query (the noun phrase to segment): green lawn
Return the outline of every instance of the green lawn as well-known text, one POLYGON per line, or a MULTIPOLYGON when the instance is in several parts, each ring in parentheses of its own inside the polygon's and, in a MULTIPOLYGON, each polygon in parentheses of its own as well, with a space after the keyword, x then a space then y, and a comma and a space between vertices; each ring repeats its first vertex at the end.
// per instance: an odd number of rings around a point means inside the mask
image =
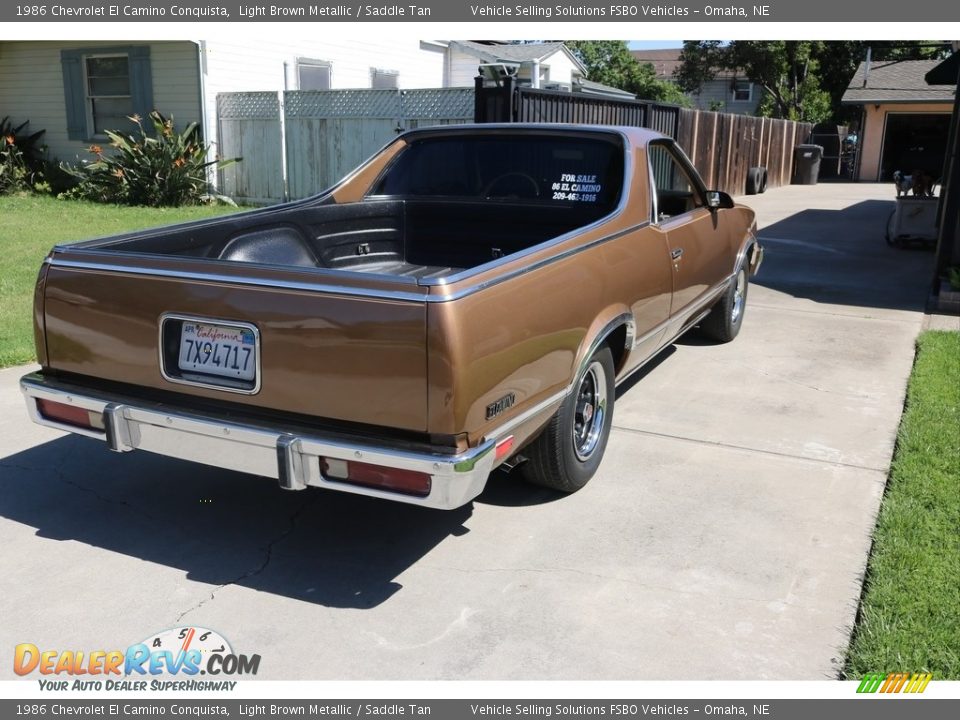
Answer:
POLYGON ((921 335, 886 493, 880 511, 861 606, 846 664, 847 677, 858 679, 868 672, 931 672, 935 679, 960 680, 960 332, 928 332, 921 335))
POLYGON ((121 207, 78 201, 59 200, 46 196, 20 195, 0 197, 0 367, 28 362, 34 358, 31 309, 34 284, 43 259, 54 244, 77 241, 132 230, 204 218, 237 210, 229 206, 209 206, 174 208, 121 207))

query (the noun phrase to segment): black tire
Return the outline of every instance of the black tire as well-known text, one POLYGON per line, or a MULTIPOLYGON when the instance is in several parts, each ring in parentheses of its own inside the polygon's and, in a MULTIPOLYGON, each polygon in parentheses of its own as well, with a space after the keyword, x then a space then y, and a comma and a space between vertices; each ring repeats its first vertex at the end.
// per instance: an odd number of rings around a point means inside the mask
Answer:
POLYGON ((747 293, 749 286, 748 272, 745 265, 740 267, 729 287, 712 309, 710 313, 700 324, 700 330, 706 337, 721 342, 730 342, 737 336, 741 328, 746 307, 747 293))
POLYGON ((760 186, 758 192, 761 194, 765 192, 767 188, 768 176, 768 172, 766 167, 762 167, 762 177, 760 186))
POLYGON ((752 167, 748 169, 746 181, 746 195, 755 195, 762 191, 765 169, 761 167, 752 167))
POLYGON ((570 394, 537 438, 523 453, 529 459, 519 467, 523 477, 529 482, 562 492, 571 493, 583 488, 595 473, 602 459, 608 439, 612 423, 615 395, 613 358, 609 347, 603 346, 595 352, 577 379, 574 392, 570 394))

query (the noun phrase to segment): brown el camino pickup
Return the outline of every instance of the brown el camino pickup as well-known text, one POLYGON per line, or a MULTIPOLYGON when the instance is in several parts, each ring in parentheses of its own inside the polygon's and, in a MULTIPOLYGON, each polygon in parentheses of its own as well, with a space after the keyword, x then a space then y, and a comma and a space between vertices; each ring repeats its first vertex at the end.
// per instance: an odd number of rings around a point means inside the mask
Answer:
POLYGON ((405 132, 330 191, 313 198, 220 218, 56 247, 42 265, 35 296, 36 347, 42 369, 21 379, 30 412, 37 423, 101 439, 113 451, 143 450, 275 478, 283 489, 319 487, 440 508, 457 508, 480 494, 492 469, 505 464, 535 483, 568 492, 582 488, 598 468, 610 433, 616 385, 695 324, 716 341, 730 341, 740 331, 749 279, 762 261, 752 211, 706 187, 674 141, 644 129, 553 125, 462 125, 405 132))

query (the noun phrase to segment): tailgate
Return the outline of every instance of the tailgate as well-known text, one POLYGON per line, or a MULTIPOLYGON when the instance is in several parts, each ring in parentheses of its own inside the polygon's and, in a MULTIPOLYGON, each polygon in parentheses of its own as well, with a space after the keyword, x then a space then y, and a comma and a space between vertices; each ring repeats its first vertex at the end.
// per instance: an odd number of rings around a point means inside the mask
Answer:
POLYGON ((250 265, 216 268, 187 259, 118 258, 106 261, 92 252, 60 251, 49 260, 43 307, 48 367, 55 370, 199 397, 221 399, 267 409, 415 431, 427 430, 425 303, 416 284, 394 284, 387 278, 308 273, 250 265), (221 339, 221 345, 203 348, 223 360, 224 370, 201 364, 191 345, 181 353, 180 344, 197 331, 205 338, 221 339), (235 372, 236 378, 224 377, 227 366, 237 367, 237 343, 248 344, 260 354, 257 366, 235 372))

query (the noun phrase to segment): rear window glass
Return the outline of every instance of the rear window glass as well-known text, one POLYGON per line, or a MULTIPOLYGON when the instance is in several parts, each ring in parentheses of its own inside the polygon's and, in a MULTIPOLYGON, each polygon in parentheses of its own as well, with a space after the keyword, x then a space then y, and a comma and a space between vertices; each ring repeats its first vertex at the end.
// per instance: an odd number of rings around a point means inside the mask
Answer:
POLYGON ((399 155, 374 190, 375 195, 453 198, 500 201, 515 200, 567 205, 589 205, 613 210, 620 196, 623 179, 623 149, 618 138, 563 134, 506 134, 440 136, 417 139, 399 155))

